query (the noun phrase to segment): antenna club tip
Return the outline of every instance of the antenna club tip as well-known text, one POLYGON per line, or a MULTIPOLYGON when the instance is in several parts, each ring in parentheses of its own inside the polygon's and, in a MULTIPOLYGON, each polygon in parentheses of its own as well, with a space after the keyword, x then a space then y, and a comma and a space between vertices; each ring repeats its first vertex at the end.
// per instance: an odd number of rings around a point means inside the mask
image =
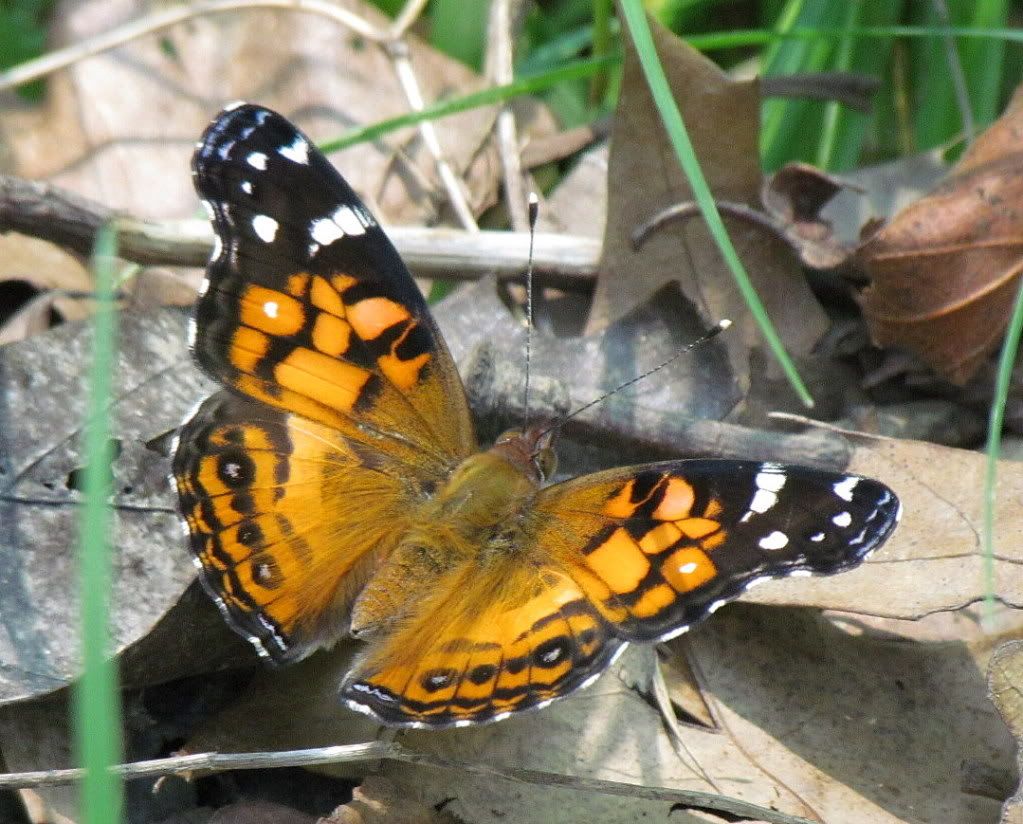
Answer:
POLYGON ((539 198, 536 192, 530 191, 528 198, 528 219, 531 232, 535 229, 538 218, 539 208, 539 198))
POLYGON ((539 198, 536 192, 530 190, 528 197, 528 201, 531 206, 539 205, 539 198))

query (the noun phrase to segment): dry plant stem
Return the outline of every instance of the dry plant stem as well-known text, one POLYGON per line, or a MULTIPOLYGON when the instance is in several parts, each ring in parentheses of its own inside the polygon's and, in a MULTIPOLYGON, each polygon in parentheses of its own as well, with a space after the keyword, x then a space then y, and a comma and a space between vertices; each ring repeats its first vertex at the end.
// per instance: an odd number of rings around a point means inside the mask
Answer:
MULTIPOLYGON (((634 229, 631 238, 635 248, 639 249, 652 233, 667 223, 675 220, 684 221, 694 218, 700 218, 701 214, 698 205, 693 201, 685 201, 664 209, 634 229)), ((791 246, 784 225, 766 213, 742 203, 716 200, 716 205, 721 214, 740 219, 756 225, 770 232, 791 246)), ((797 255, 799 250, 795 249, 797 255)))
MULTIPOLYGON (((384 759, 400 762, 454 770, 479 777, 503 779, 531 785, 562 787, 579 791, 672 803, 684 808, 694 807, 725 812, 737 817, 780 824, 806 824, 806 820, 738 800, 709 793, 639 785, 518 768, 495 767, 449 760, 409 750, 395 743, 376 741, 370 743, 268 753, 203 753, 122 764, 115 768, 116 772, 127 779, 206 771, 219 771, 366 762, 384 759)), ((67 769, 0 774, 0 789, 67 785, 80 780, 85 772, 78 768, 67 769)))
MULTIPOLYGON (((212 246, 212 232, 206 219, 165 222, 145 221, 111 209, 50 184, 0 175, 0 232, 15 231, 49 241, 82 255, 90 253, 98 227, 115 216, 119 223, 120 258, 144 265, 206 266, 212 246)), ((443 277, 461 280, 474 280, 493 272, 501 280, 520 279, 526 265, 527 235, 507 232, 467 232, 445 228, 391 227, 386 230, 411 268, 420 277, 443 277)), ((601 248, 598 240, 568 235, 540 234, 536 236, 534 266, 537 280, 545 285, 577 292, 591 291, 601 248)))
MULTIPOLYGON (((513 109, 507 104, 503 104, 498 114, 494 125, 503 176, 507 208, 511 226, 515 231, 524 232, 529 228, 522 163, 519 148, 518 134, 513 109)), ((514 21, 521 20, 523 5, 522 0, 492 0, 488 22, 486 66, 486 74, 489 80, 496 85, 506 85, 514 80, 513 53, 513 30, 516 26, 514 21)))
POLYGON ((408 0, 395 18, 387 32, 389 39, 397 39, 403 37, 411 26, 416 22, 422 13, 428 1, 429 0, 408 0))
MULTIPOLYGON (((478 226, 466 199, 462 183, 444 156, 432 122, 422 121, 417 125, 420 135, 427 150, 433 159, 438 175, 457 218, 462 227, 468 231, 478 231, 478 226)), ((412 68, 407 44, 402 40, 393 40, 387 44, 387 52, 394 66, 397 77, 411 109, 415 112, 422 111, 425 106, 419 85, 412 68)))

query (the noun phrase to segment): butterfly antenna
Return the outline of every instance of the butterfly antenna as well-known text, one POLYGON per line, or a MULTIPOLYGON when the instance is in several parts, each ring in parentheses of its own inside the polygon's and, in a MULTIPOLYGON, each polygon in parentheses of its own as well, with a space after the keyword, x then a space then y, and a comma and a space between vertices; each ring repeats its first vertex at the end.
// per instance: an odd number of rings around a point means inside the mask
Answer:
POLYGON ((526 308, 527 332, 525 358, 525 374, 524 391, 525 429, 528 429, 530 414, 530 374, 532 339, 534 322, 533 311, 533 265, 535 230, 538 217, 539 201, 535 192, 530 192, 528 200, 529 244, 528 260, 526 275, 526 308))
POLYGON ((684 355, 701 345, 707 342, 731 326, 732 322, 728 319, 722 319, 713 327, 698 338, 677 351, 670 357, 658 365, 632 378, 577 409, 566 415, 546 430, 544 434, 557 430, 569 420, 589 409, 601 403, 613 395, 631 386, 670 365, 684 355))

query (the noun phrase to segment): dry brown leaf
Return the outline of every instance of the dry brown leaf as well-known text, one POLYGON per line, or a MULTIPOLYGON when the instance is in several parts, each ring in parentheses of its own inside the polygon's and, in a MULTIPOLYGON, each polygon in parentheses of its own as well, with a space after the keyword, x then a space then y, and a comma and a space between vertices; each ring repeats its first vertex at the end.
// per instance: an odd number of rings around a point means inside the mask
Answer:
POLYGON ((1008 321, 1023 262, 1023 227, 1018 206, 1023 200, 1023 172, 1019 169, 1023 147, 1023 87, 1014 96, 1003 116, 978 138, 947 179, 932 192, 896 215, 890 222, 863 242, 857 253, 857 262, 872 280, 861 299, 873 340, 880 345, 898 345, 915 353, 936 372, 955 383, 965 383, 998 346, 1008 321))
POLYGON ((354 788, 352 801, 338 808, 330 815, 320 820, 319 824, 459 824, 459 819, 446 810, 439 810, 434 806, 425 804, 405 793, 400 793, 395 785, 387 779, 379 776, 368 776, 359 787, 354 788))
POLYGON ((915 643, 893 634, 851 633, 809 611, 763 609, 737 603, 723 610, 688 639, 689 655, 721 727, 752 761, 768 771, 775 782, 802 799, 827 824, 873 822, 980 822, 993 820, 1001 798, 975 794, 964 787, 967 764, 986 764, 1006 781, 1012 773, 1012 741, 986 699, 983 671, 986 655, 960 642, 915 643))
MULTIPOLYGON (((988 671, 990 697, 1005 724, 1016 740, 1017 771, 1023 772, 1023 641, 1004 642, 992 655, 988 671)), ((1023 785, 1007 800, 1002 809, 1001 824, 1023 824, 1023 785)))
MULTIPOLYGON (((0 125, 11 162, 9 171, 28 178, 43 179, 141 217, 191 216, 197 208, 188 167, 195 140, 222 103, 245 98, 279 109, 293 118, 316 139, 335 137, 349 128, 407 112, 408 108, 387 54, 322 15, 246 8, 232 13, 207 16, 78 63, 49 79, 47 103, 41 108, 6 111, 0 125)), ((335 158, 355 188, 393 222, 422 221, 434 211, 422 188, 435 180, 433 166, 414 129, 407 129, 345 151, 335 158)), ((75 4, 56 19, 50 42, 55 46, 74 42, 145 15, 152 7, 130 0, 111 3, 92 0, 75 4)), ((410 37, 411 60, 426 101, 479 86, 479 78, 463 65, 432 50, 415 37, 410 37)), ((493 110, 478 109, 438 122, 439 139, 456 171, 467 169, 489 136, 493 110)), ((371 4, 348 0, 341 4, 378 26, 386 20, 371 4)), ((469 181, 473 199, 487 197, 497 184, 492 174, 469 181)))
MULTIPOLYGON (((733 371, 745 391, 754 382, 753 404, 770 399, 774 409, 791 393, 767 390, 777 376, 773 359, 749 353, 764 346, 729 271, 701 219, 667 225, 649 238, 638 251, 632 246, 632 232, 638 225, 668 207, 693 198, 667 137, 633 49, 627 40, 622 88, 613 128, 608 173, 609 200, 602 259, 589 327, 593 331, 622 316, 668 282, 678 281, 692 311, 707 325, 726 316, 737 324, 724 336, 733 371)), ((758 145, 760 96, 757 82, 732 82, 715 64, 652 20, 653 38, 708 182, 717 199, 758 206, 761 186, 758 145)), ((726 218, 732 239, 789 351, 798 357, 807 355, 827 327, 826 318, 803 279, 798 263, 784 242, 758 227, 726 218)))

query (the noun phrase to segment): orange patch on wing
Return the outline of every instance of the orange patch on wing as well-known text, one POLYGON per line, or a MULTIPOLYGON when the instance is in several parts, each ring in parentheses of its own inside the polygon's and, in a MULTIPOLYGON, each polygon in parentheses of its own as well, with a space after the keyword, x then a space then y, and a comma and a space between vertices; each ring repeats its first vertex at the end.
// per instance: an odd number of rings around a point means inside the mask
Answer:
POLYGON ((658 554, 677 542, 682 536, 682 531, 673 523, 665 522, 649 530, 639 541, 639 545, 646 554, 658 554))
POLYGON ((676 593, 670 585, 661 583, 647 590, 632 608, 632 612, 635 617, 642 619, 653 617, 661 612, 676 600, 676 593))
POLYGON ((616 495, 605 502, 603 510, 604 514, 614 518, 630 518, 635 512, 637 505, 631 501, 635 481, 629 480, 620 490, 616 495))
POLYGON ((704 513, 704 517, 709 518, 717 518, 723 511, 723 507, 719 500, 715 499, 711 499, 707 505, 704 513))
POLYGON ((240 424, 219 426, 209 434, 209 444, 216 446, 236 445, 247 449, 262 450, 273 450, 273 444, 268 434, 262 427, 250 424, 244 425, 240 424), (237 440, 240 434, 240 442, 237 440))
POLYGON ((691 547, 684 547, 675 551, 662 563, 660 570, 663 577, 676 591, 681 592, 689 591, 714 578, 717 573, 716 567, 703 550, 691 547))
POLYGON ((489 699, 493 692, 501 661, 501 648, 496 648, 473 652, 464 672, 456 694, 456 698, 465 701, 476 701, 485 704, 489 699))
POLYGON ((333 409, 349 411, 354 407, 364 386, 372 375, 366 370, 308 349, 295 349, 274 369, 274 376, 282 387, 313 399, 333 409))
POLYGON ((346 274, 335 274, 330 278, 330 283, 336 291, 343 293, 347 289, 354 285, 358 282, 356 278, 346 274))
POLYGON ((322 311, 317 316, 312 329, 311 338, 315 347, 322 353, 336 357, 344 353, 348 350, 351 332, 351 327, 342 320, 334 315, 322 311))
POLYGON ((253 285, 247 287, 241 295, 240 310, 240 320, 244 324, 276 336, 287 336, 294 335, 302 329, 306 319, 306 313, 299 301, 285 293, 253 285))
POLYGON ((413 387, 417 382, 422 369, 430 359, 429 353, 424 353, 410 360, 402 360, 393 355, 384 355, 376 359, 380 370, 389 381, 403 390, 407 390, 413 387))
POLYGON ((677 522, 677 526, 688 538, 699 539, 711 534, 720 528, 720 523, 714 520, 702 518, 688 518, 677 522))
POLYGON ((287 280, 286 287, 287 292, 294 297, 302 297, 306 291, 310 277, 307 273, 297 273, 289 276, 287 280))
POLYGON ((310 300, 313 305, 327 313, 339 317, 344 317, 344 307, 338 291, 323 277, 317 276, 313 278, 310 293, 310 300))
POLYGON ((726 531, 722 529, 717 532, 706 537, 701 543, 702 548, 709 551, 715 549, 726 541, 728 536, 726 531))
POLYGON ((660 502, 652 515, 654 519, 664 521, 677 521, 687 517, 691 510, 695 497, 695 492, 689 483, 678 477, 668 477, 664 485, 664 491, 660 502))
POLYGON ((229 350, 230 363, 238 370, 244 372, 253 372, 259 362, 265 355, 269 348, 270 340, 266 334, 246 326, 238 326, 233 334, 229 350))
POLYGON ((372 340, 376 338, 387 329, 396 324, 408 320, 411 316, 407 309, 400 304, 388 298, 379 297, 365 299, 348 307, 347 317, 357 335, 364 340, 372 340))
POLYGON ((585 556, 585 563, 616 593, 624 593, 633 591, 650 569, 650 563, 640 548, 624 528, 617 528, 601 545, 585 556))

